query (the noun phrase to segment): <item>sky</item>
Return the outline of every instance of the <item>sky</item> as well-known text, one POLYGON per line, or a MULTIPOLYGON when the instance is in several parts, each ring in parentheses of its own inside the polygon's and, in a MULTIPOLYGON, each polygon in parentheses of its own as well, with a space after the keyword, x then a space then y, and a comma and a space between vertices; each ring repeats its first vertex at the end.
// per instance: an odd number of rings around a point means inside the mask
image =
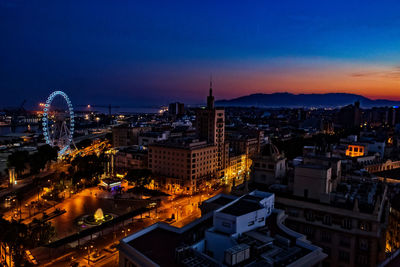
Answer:
POLYGON ((101 0, 91 1, 0 0, 0 106, 19 105, 25 98, 28 105, 35 105, 46 98, 54 90, 64 90, 74 104, 114 104, 129 106, 140 106, 166 104, 172 101, 179 101, 190 104, 203 103, 207 94, 211 74, 216 99, 229 99, 253 93, 271 93, 276 92, 309 93, 342 92, 360 94, 374 99, 381 98, 400 100, 400 1, 354 1, 346 0, 324 1, 274 1, 270 0, 258 1, 164 1, 105 1, 101 0))

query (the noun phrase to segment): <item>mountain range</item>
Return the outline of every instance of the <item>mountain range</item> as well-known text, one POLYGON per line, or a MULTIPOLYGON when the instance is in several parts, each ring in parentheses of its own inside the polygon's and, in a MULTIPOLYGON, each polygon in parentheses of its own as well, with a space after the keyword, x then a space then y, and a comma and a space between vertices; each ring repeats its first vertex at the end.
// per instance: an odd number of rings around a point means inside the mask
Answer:
POLYGON ((395 101, 383 99, 378 99, 376 100, 370 99, 361 95, 344 93, 309 94, 294 94, 284 92, 286 93, 274 93, 268 94, 258 93, 227 100, 222 100, 216 101, 216 106, 235 107, 308 107, 328 107, 332 108, 336 107, 340 107, 351 104, 359 100, 361 107, 369 108, 371 107, 394 106, 400 105, 400 101, 395 101))

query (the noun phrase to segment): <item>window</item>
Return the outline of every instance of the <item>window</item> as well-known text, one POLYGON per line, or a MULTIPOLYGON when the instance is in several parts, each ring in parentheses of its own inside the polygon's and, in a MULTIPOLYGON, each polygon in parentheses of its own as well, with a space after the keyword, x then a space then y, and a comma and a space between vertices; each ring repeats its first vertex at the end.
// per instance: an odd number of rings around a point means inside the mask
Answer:
POLYGON ((314 221, 314 215, 312 211, 308 210, 306 210, 304 215, 307 221, 314 221))
POLYGON ((350 259, 350 255, 349 253, 345 251, 339 250, 339 260, 344 262, 348 263, 350 259))
POLYGON ((346 248, 350 247, 351 241, 350 237, 346 236, 341 236, 339 240, 339 245, 343 247, 348 247, 346 248))
POLYGON ((311 226, 307 225, 305 226, 304 227, 304 233, 307 237, 311 239, 312 238, 314 237, 314 230, 311 226))
POLYGON ((369 246, 368 241, 367 239, 360 239, 359 242, 359 246, 360 250, 362 250, 367 251, 369 246))
POLYGON ((358 255, 357 258, 357 263, 360 265, 368 265, 368 257, 365 255, 358 255))
POLYGON ((287 211, 287 214, 290 216, 294 217, 298 217, 299 215, 299 211, 297 209, 293 208, 289 208, 287 211))
POLYGON ((360 225, 360 229, 364 231, 369 231, 369 224, 365 222, 361 222, 360 225))
POLYGON ((321 231, 321 241, 326 242, 331 242, 331 233, 327 231, 321 231))
POLYGON ((345 219, 343 219, 342 222, 342 228, 349 229, 353 228, 352 227, 352 220, 347 218, 345 219))
POLYGON ((331 225, 332 221, 332 219, 331 215, 324 215, 323 220, 323 224, 327 225, 331 225))

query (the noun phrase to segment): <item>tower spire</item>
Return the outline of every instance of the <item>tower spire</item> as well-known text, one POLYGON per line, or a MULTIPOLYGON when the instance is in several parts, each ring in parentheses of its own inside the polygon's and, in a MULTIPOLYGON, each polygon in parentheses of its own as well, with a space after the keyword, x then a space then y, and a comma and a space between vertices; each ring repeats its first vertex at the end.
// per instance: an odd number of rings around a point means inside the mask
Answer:
POLYGON ((212 96, 212 75, 210 75, 210 83, 209 96, 212 96))
POLYGON ((209 96, 207 98, 207 108, 210 110, 214 109, 214 96, 212 94, 212 77, 210 74, 210 83, 209 96))

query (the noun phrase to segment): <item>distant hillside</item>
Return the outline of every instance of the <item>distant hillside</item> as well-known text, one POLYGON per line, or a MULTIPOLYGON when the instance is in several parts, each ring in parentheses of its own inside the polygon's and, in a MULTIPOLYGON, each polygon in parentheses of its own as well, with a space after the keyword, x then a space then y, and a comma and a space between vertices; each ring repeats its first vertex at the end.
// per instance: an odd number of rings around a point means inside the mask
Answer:
POLYGON ((377 100, 373 100, 360 95, 343 93, 312 94, 302 94, 280 93, 265 94, 259 93, 228 100, 222 100, 216 101, 216 105, 219 106, 252 107, 250 106, 259 107, 339 107, 354 103, 356 101, 360 101, 361 107, 374 107, 387 106, 400 105, 400 101, 394 101, 382 99, 377 100))

